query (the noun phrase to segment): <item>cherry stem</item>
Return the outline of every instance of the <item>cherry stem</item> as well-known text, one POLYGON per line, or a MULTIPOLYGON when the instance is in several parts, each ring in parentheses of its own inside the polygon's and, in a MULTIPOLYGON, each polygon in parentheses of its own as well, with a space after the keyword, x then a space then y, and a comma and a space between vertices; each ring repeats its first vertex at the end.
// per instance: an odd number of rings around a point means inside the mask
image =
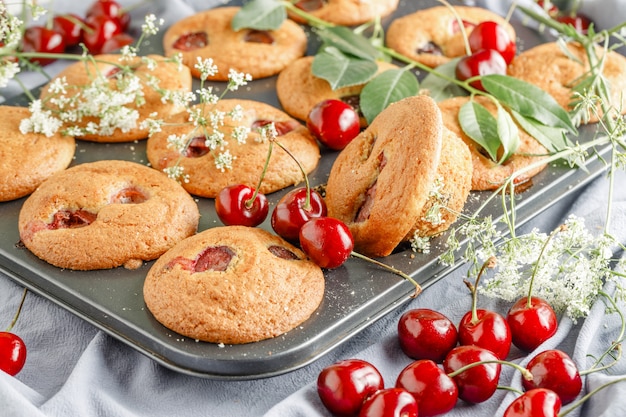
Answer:
POLYGON ((6 331, 7 332, 11 332, 12 329, 16 323, 18 319, 24 303, 25 301, 26 295, 28 291, 25 287, 22 294, 21 300, 15 315, 6 331))
POLYGON ((521 372, 523 378, 528 381, 532 381, 533 377, 532 373, 527 369, 522 366, 512 362, 501 360, 488 360, 484 361, 479 361, 472 363, 466 365, 454 371, 447 374, 451 379, 466 371, 474 367, 479 366, 485 364, 494 364, 507 365, 512 367, 516 369, 521 372))
POLYGON ((352 251, 351 255, 357 258, 370 262, 387 270, 403 278, 408 281, 415 286, 415 292, 411 296, 411 298, 415 298, 421 293, 422 289, 420 285, 411 277, 407 274, 399 270, 394 267, 366 256, 362 254, 352 251))
POLYGON ((267 172, 269 166, 269 162, 272 154, 274 141, 269 141, 268 154, 260 177, 257 185, 251 198, 244 202, 246 208, 249 209, 251 208, 254 202, 257 197, 262 184, 262 182, 267 172))
POLYGON ((561 231, 565 231, 567 228, 567 226, 562 224, 549 235, 541 249, 540 253, 535 264, 530 280, 527 298, 527 308, 531 309, 532 305, 531 298, 533 290, 534 280, 538 271, 541 259, 549 243, 556 234, 561 231))
POLYGON ((523 392, 510 386, 497 385, 497 389, 513 392, 516 393, 520 395, 523 395, 523 392))
POLYGON ((273 142, 289 155, 296 163, 304 178, 306 188, 307 192, 305 201, 302 207, 303 210, 307 211, 311 210, 311 192, 312 192, 309 181, 308 176, 302 165, 294 155, 283 145, 274 138, 270 140, 273 142))
POLYGON ((463 21, 458 14, 455 8, 449 3, 445 0, 437 0, 441 3, 448 8, 453 15, 458 24, 463 38, 466 55, 471 55, 472 53, 469 43, 467 32, 464 26, 463 21))
POLYGON ((568 409, 563 411, 563 412, 558 414, 558 417, 563 417, 570 413, 581 405, 594 395, 605 388, 617 383, 626 381, 626 377, 620 378, 602 385, 591 391, 582 397, 577 401, 571 405, 568 409))
POLYGON ((472 309, 471 307, 472 314, 472 318, 471 322, 474 326, 479 320, 477 313, 477 290, 480 279, 486 268, 491 268, 495 267, 496 263, 496 257, 491 257, 484 262, 477 276, 474 284, 472 285, 468 280, 464 280, 465 285, 467 286, 471 293, 472 297, 472 309))

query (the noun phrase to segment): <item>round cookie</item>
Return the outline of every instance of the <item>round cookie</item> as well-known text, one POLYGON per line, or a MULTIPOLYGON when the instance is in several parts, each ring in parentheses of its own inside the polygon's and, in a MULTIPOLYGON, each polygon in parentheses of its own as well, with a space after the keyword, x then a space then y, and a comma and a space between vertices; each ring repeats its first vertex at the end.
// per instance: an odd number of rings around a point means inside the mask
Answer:
POLYGON ((93 61, 77 62, 69 66, 62 71, 46 86, 41 90, 41 100, 46 101, 53 99, 74 97, 81 93, 80 103, 87 103, 97 100, 90 96, 83 96, 82 92, 87 87, 92 85, 98 73, 110 79, 109 84, 113 90, 117 90, 116 84, 118 80, 120 65, 132 67, 132 73, 140 79, 143 102, 123 104, 127 109, 138 111, 138 116, 134 125, 123 129, 117 128, 111 131, 108 125, 108 121, 100 115, 86 115, 76 122, 68 121, 67 126, 87 127, 91 122, 101 126, 99 131, 86 133, 76 137, 84 140, 96 142, 128 142, 147 138, 149 131, 139 125, 146 118, 164 118, 182 111, 183 107, 168 101, 162 101, 163 94, 150 85, 153 79, 158 80, 158 89, 170 91, 191 91, 192 80, 189 68, 177 64, 157 55, 150 55, 146 57, 157 63, 154 68, 140 57, 136 57, 129 61, 121 61, 122 55, 110 54, 96 55, 93 61), (63 76, 69 85, 67 94, 52 92, 48 87, 63 76))
POLYGON ((367 129, 354 139, 338 156, 331 169, 326 189, 326 200, 329 216, 338 218, 346 223, 352 232, 355 243, 355 251, 370 256, 387 256, 403 241, 410 238, 417 226, 425 227, 417 234, 430 236, 443 230, 455 219, 453 212, 446 215, 445 222, 435 224, 425 220, 427 212, 436 202, 455 204, 451 209, 460 211, 469 192, 471 165, 467 149, 460 141, 444 129, 440 112, 434 100, 426 96, 414 96, 393 103, 377 116, 367 129), (445 189, 439 189, 439 181, 447 184, 445 189), (459 192, 457 196, 448 195, 459 192))
MULTIPOLYGON (((448 62, 452 58, 463 56, 466 52, 464 38, 458 22, 452 11, 447 6, 437 6, 420 10, 393 20, 386 33, 386 42, 389 47, 402 54, 416 61, 433 68, 448 62)), ((455 6, 454 10, 463 23, 468 36, 475 25, 483 21, 494 21, 504 26, 512 39, 516 39, 515 30, 505 19, 493 12, 479 7, 465 6, 455 6)))
MULTIPOLYGON (((526 133, 523 129, 519 129, 520 144, 515 154, 499 165, 490 158, 481 147, 463 132, 458 121, 458 114, 461 107, 468 102, 469 97, 455 97, 438 102, 441 111, 444 125, 454 133, 461 137, 470 150, 472 159, 472 190, 494 190, 500 187, 512 174, 521 169, 527 169, 523 174, 516 178, 516 184, 524 183, 548 166, 539 162, 548 154, 548 150, 535 139, 526 133), (532 168, 527 168, 532 165, 532 168)), ((498 113, 494 104, 487 98, 476 96, 472 98, 487 108, 494 116, 498 113)))
MULTIPOLYGON (((227 116, 221 131, 228 141, 227 149, 234 159, 231 169, 220 170, 215 163, 214 156, 204 144, 206 138, 190 124, 185 122, 189 116, 184 112, 170 119, 160 132, 153 135, 147 140, 147 157, 153 167, 160 170, 173 166, 178 162, 188 177, 188 181, 183 182, 183 187, 192 194, 203 197, 214 198, 224 187, 234 184, 245 184, 256 188, 266 162, 270 143, 261 141, 257 128, 270 122, 274 122, 279 135, 276 139, 293 154, 308 174, 317 166, 320 156, 319 146, 306 127, 283 112, 268 104, 250 100, 222 99, 212 107, 206 106, 205 114, 215 111, 227 113, 239 105, 243 108, 243 118, 236 121, 227 116), (193 151, 184 156, 169 145, 168 139, 171 135, 186 137, 190 136, 197 145, 193 151), (252 128, 245 143, 230 138, 230 133, 238 126, 252 128)), ((303 181, 303 176, 297 164, 284 150, 277 146, 273 146, 271 158, 260 189, 261 193, 270 193, 303 181)))
MULTIPOLYGON (((280 104, 287 113, 300 120, 305 121, 312 108, 321 101, 328 99, 340 99, 358 109, 358 97, 364 86, 363 84, 345 87, 333 90, 331 86, 326 80, 314 76, 311 68, 314 56, 307 56, 298 59, 289 65, 278 75, 276 83, 276 91, 280 104)), ((378 60, 379 74, 389 69, 398 68, 393 64, 378 60)), ((361 116, 361 126, 366 127, 366 120, 361 116)))
POLYGON ((30 133, 23 134, 19 128, 21 120, 30 117, 30 113, 27 107, 5 106, 0 106, 0 111, 3 116, 0 122, 0 202, 15 200, 33 192, 42 182, 55 173, 66 169, 72 161, 75 153, 75 141, 73 137, 64 136, 59 133, 49 137, 42 134, 30 133))
POLYGON ((227 81, 230 70, 250 74, 253 79, 265 78, 276 74, 291 62, 305 54, 308 40, 303 29, 293 21, 287 20, 276 30, 264 31, 245 29, 234 31, 230 23, 240 7, 220 7, 196 13, 173 24, 164 34, 163 47, 167 56, 182 54, 183 62, 191 68, 192 75, 197 78, 201 77, 200 71, 195 66, 199 59, 212 59, 218 70, 216 74, 208 77, 208 79, 218 81, 227 81))
MULTIPOLYGON (((336 25, 347 26, 357 26, 371 21, 377 17, 384 17, 390 14, 396 10, 398 6, 399 0, 369 0, 365 1, 361 0, 301 0, 295 2, 295 6, 303 10, 317 18, 336 25)), ((289 17, 298 22, 305 23, 306 21, 294 13, 289 13, 289 17)))
POLYGON ((213 343, 240 344, 258 341, 280 335, 303 323, 317 309, 323 298, 325 285, 323 273, 319 266, 307 259, 304 253, 277 236, 262 229, 239 226, 227 226, 208 229, 180 242, 157 260, 146 276, 143 290, 146 306, 158 321, 171 330, 194 339, 213 343))
MULTIPOLYGON (((566 55, 556 42, 542 44, 527 50, 517 56, 511 63, 507 69, 508 75, 526 81, 539 87, 552 95, 559 104, 566 110, 572 110, 571 103, 573 99, 572 85, 589 70, 588 59, 584 50, 578 43, 567 43, 567 48, 571 56, 566 55)), ((612 50, 606 57, 603 72, 610 86, 612 106, 626 114, 626 57, 612 50)), ((589 114, 589 120, 583 118, 582 122, 598 122, 598 117, 594 114, 589 114)), ((598 56, 606 52, 598 46, 598 56)))
POLYGON ((140 267, 143 261, 155 259, 179 241, 195 233, 199 219, 198 207, 189 194, 177 183, 158 171, 143 165, 127 161, 103 160, 74 166, 54 175, 44 182, 25 201, 19 214, 18 224, 21 241, 33 254, 57 267, 78 270, 106 269, 121 266, 131 269, 140 267))

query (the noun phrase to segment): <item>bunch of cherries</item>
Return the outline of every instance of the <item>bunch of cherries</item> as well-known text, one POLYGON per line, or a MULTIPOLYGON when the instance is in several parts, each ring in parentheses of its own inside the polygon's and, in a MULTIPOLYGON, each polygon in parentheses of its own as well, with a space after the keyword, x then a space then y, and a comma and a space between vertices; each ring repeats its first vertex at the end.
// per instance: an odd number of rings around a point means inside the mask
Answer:
POLYGON ((53 54, 61 54, 82 43, 91 54, 109 53, 130 44, 134 41, 133 37, 127 33, 130 23, 130 15, 114 0, 97 0, 87 9, 84 19, 74 13, 55 15, 49 25, 34 25, 25 29, 21 48, 21 52, 44 54, 52 54, 49 56, 39 56, 30 58, 29 60, 43 66, 47 65, 56 60, 53 54))

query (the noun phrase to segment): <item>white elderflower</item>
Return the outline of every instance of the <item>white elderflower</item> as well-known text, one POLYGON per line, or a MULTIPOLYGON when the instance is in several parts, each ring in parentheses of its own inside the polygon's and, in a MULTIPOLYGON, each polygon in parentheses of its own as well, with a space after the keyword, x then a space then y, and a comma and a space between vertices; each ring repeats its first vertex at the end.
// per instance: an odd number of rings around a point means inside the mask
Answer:
POLYGON ((230 154, 229 150, 226 150, 222 152, 215 158, 215 164, 216 168, 223 172, 228 169, 232 169, 232 165, 235 158, 235 157, 230 154))
POLYGON ((0 88, 3 88, 7 86, 10 80, 11 80, 20 72, 20 68, 17 62, 13 62, 8 60, 0 60, 0 88))
POLYGON ((430 239, 427 237, 423 237, 419 236, 416 232, 410 240, 411 248, 414 252, 420 252, 425 254, 429 254, 431 246, 430 243, 430 239))
POLYGON ((229 82, 228 80, 227 91, 236 91, 239 87, 247 85, 248 82, 252 80, 252 76, 246 73, 238 72, 230 68, 228 76, 229 82))
POLYGON ((209 149, 213 150, 223 148, 229 144, 225 139, 224 133, 218 130, 214 130, 211 134, 207 134, 205 139, 205 144, 209 149))
POLYGON ((189 178, 188 174, 184 173, 184 168, 178 164, 173 166, 164 168, 163 172, 170 178, 180 182, 189 183, 189 178))
POLYGON ((30 132, 43 134, 48 137, 52 136, 58 132, 62 125, 61 121, 53 116, 51 112, 42 108, 42 104, 41 100, 34 100, 30 103, 29 108, 31 115, 29 118, 22 119, 19 127, 21 132, 25 134, 30 132))
POLYGON ((238 126, 234 127, 231 133, 231 137, 235 140, 240 144, 245 144, 247 140, 248 136, 251 131, 251 129, 247 126, 238 126))
POLYGON ((271 122, 259 127, 258 130, 259 135, 256 142, 263 143, 270 141, 275 140, 278 135, 278 133, 273 122, 271 122))
POLYGON ((219 97, 215 94, 213 92, 213 87, 205 87, 197 90, 197 94, 201 102, 203 103, 212 105, 217 103, 219 101, 219 97))
POLYGON ((155 35, 159 32, 159 27, 164 24, 164 19, 161 18, 157 21, 155 14, 147 14, 145 18, 144 22, 141 27, 142 33, 146 35, 155 35))
POLYGON ((200 80, 204 80, 217 74, 218 73, 218 69, 214 62, 212 58, 204 59, 204 61, 201 57, 197 57, 197 62, 194 66, 200 73, 200 80))
POLYGON ((181 135, 177 135, 173 134, 168 136, 166 140, 167 144, 167 148, 174 149, 179 153, 183 153, 185 151, 188 141, 187 136, 181 135))

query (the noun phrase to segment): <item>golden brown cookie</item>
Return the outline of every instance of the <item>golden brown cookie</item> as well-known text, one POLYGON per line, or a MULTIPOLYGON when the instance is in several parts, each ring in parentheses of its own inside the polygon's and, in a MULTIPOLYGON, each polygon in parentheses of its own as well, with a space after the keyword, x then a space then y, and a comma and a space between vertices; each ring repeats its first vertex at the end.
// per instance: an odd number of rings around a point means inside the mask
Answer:
POLYGON ((19 130, 20 122, 31 115, 28 109, 24 107, 0 106, 2 117, 0 124, 0 202, 9 201, 23 197, 31 193, 46 179, 55 173, 63 170, 69 166, 74 156, 75 150, 75 141, 73 137, 65 136, 58 133, 50 137, 41 134, 31 133, 24 134, 19 130))
POLYGON ((183 57, 183 62, 190 67, 194 77, 200 78, 200 71, 195 68, 198 59, 212 59, 219 71, 208 79, 219 81, 227 81, 230 70, 250 74, 253 79, 268 77, 276 74, 290 63, 304 54, 307 46, 307 38, 303 29, 293 21, 285 20, 277 30, 265 31, 245 29, 234 31, 230 23, 240 7, 220 7, 199 12, 175 23, 165 32, 163 43, 165 54, 169 56, 181 53, 183 57))
POLYGON ((309 318, 322 301, 325 286, 323 273, 319 266, 308 260, 303 252, 277 236, 262 229, 239 226, 226 226, 208 229, 181 242, 159 258, 149 271, 144 284, 144 297, 147 307, 157 320, 169 329, 191 338, 214 343, 239 344, 253 342, 277 336, 295 328, 309 318))
MULTIPOLYGON (((179 162, 189 180, 183 183, 183 187, 192 194, 204 197, 214 198, 221 189, 231 184, 245 184, 256 188, 263 171, 270 145, 268 141, 261 141, 258 128, 271 122, 275 124, 278 134, 277 140, 291 152, 307 173, 311 172, 318 164, 320 156, 319 146, 306 127, 283 112, 266 103, 248 100, 222 99, 214 107, 205 106, 205 115, 215 111, 228 112, 241 105, 243 111, 243 118, 236 121, 227 116, 222 130, 228 142, 227 149, 234 158, 231 169, 222 170, 215 165, 215 151, 211 153, 206 146, 204 134, 189 123, 183 123, 190 117, 184 112, 170 119, 160 132, 150 137, 147 143, 147 158, 155 169, 162 170, 179 162), (193 145, 183 157, 176 149, 168 145, 170 134, 191 139, 193 145), (242 143, 230 138, 231 133, 237 126, 243 126, 251 129, 246 142, 242 143)), ((303 181, 303 176, 296 162, 283 150, 274 145, 269 165, 260 189, 261 193, 270 193, 303 181)))
MULTIPOLYGON (((276 84, 276 91, 280 104, 287 113, 300 120, 305 121, 312 108, 321 101, 328 99, 339 99, 358 109, 358 103, 359 95, 364 86, 363 84, 345 87, 334 90, 326 80, 313 76, 311 67, 314 57, 306 56, 295 61, 286 67, 278 76, 276 84)), ((398 67, 388 62, 378 61, 379 73, 389 69, 394 69, 398 67)), ((360 124, 364 127, 367 123, 362 116, 360 124)))
MULTIPOLYGON (((399 0, 369 0, 365 1, 361 0, 301 0, 295 2, 295 6, 320 19, 337 25, 348 26, 356 26, 373 20, 377 17, 384 17, 392 13, 397 9, 399 0)), ((306 21, 292 12, 288 15, 297 22, 304 23, 306 21)))
MULTIPOLYGON (((520 128, 519 130, 520 144, 515 154, 503 163, 499 165, 491 159, 483 149, 463 132, 458 121, 458 114, 461 106, 468 102, 469 97, 454 97, 440 102, 439 106, 442 112, 443 122, 446 127, 456 134, 460 136, 467 145, 471 152, 473 169, 472 178, 472 190, 494 190, 501 186, 516 171, 528 168, 523 175, 516 178, 516 184, 524 183, 544 169, 546 165, 539 162, 549 153, 546 148, 520 128), (532 169, 527 167, 533 165, 532 169)), ((487 108, 495 116, 497 112, 495 106, 490 100, 476 95, 473 99, 487 108)))
MULTIPOLYGON (((460 26, 454 13, 447 6, 437 6, 419 10, 413 13, 398 18, 392 21, 386 33, 386 42, 389 47, 408 57, 433 68, 448 62, 452 58, 462 56, 466 53, 465 44, 460 26)), ((512 39, 516 39, 515 30, 505 19, 493 12, 479 7, 465 6, 455 6, 454 10, 462 22, 467 34, 469 34, 474 26, 483 21, 494 21, 504 26, 512 39)))
MULTIPOLYGON (((143 95, 142 102, 124 104, 125 108, 138 111, 138 116, 134 125, 124 129, 117 128, 111 132, 89 133, 77 137, 77 138, 95 142, 128 142, 147 138, 148 130, 140 126, 141 122, 148 118, 165 118, 183 110, 182 107, 171 102, 162 100, 162 93, 156 90, 151 84, 156 78, 159 89, 187 92, 191 90, 192 79, 188 68, 166 60, 163 56, 147 55, 149 59, 157 63, 154 68, 139 56, 129 61, 120 61, 122 55, 108 54, 94 56, 95 61, 77 62, 69 66, 62 71, 46 86, 41 90, 41 99, 47 101, 64 97, 73 97, 81 93, 80 103, 88 103, 94 99, 90 96, 86 98, 83 93, 84 88, 92 85, 97 74, 102 74, 110 80, 109 84, 115 91, 121 75, 120 65, 131 67, 133 73, 139 78, 143 95), (64 76, 69 86, 67 93, 59 93, 51 91, 48 87, 64 76)), ((90 123, 96 123, 106 128, 108 122, 100 115, 84 116, 79 122, 68 121, 68 126, 76 126, 85 127, 90 123)))
POLYGON ((387 256, 403 241, 410 238, 417 226, 424 227, 417 234, 428 237, 445 229, 456 217, 453 212, 447 213, 441 223, 426 219, 429 209, 437 203, 455 205, 448 207, 460 212, 468 194, 471 177, 471 164, 468 151, 458 138, 446 131, 442 123, 441 114, 434 100, 426 96, 413 96, 392 104, 377 116, 367 129, 354 139, 338 156, 331 169, 326 189, 326 200, 329 216, 338 218, 346 223, 352 232, 355 243, 355 251, 371 256, 387 256))
MULTIPOLYGON (((582 47, 578 44, 568 42, 567 46, 570 56, 565 55, 557 43, 552 42, 539 45, 523 52, 514 59, 507 69, 509 75, 535 85, 552 95, 559 104, 568 111, 572 109, 571 104, 573 97, 572 87, 589 69, 588 59, 582 47)), ((603 73, 610 85, 613 107, 626 113, 626 57, 613 51, 608 53, 605 61, 603 73)), ((598 117, 594 114, 590 114, 589 122, 598 122, 598 117)), ((604 53, 604 49, 598 48, 599 56, 604 53)))
POLYGON ((198 207, 189 194, 177 183, 158 171, 137 163, 126 161, 104 160, 77 165, 54 175, 44 182, 24 203, 19 215, 19 231, 21 240, 30 251, 40 258, 57 267, 78 270, 89 270, 115 268, 122 265, 130 269, 138 268, 145 261, 155 259, 179 241, 195 233, 199 219, 198 207))

